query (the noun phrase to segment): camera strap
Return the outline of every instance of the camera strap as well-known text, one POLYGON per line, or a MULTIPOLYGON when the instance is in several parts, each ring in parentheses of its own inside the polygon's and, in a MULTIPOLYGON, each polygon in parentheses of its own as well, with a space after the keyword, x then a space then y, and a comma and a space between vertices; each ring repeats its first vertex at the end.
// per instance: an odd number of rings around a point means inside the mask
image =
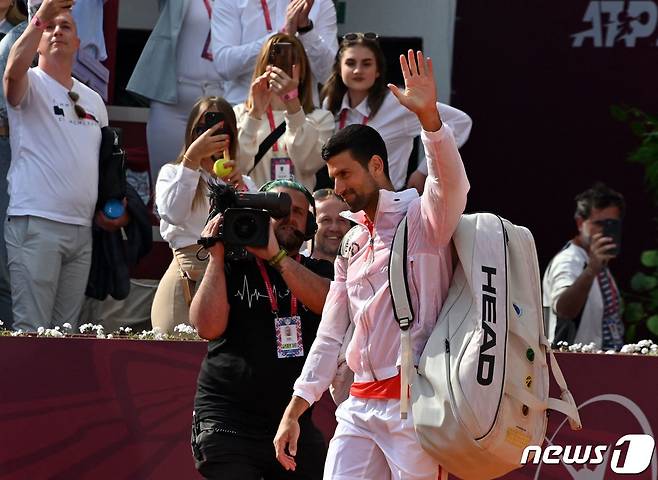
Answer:
MULTIPOLYGON (((263 261, 257 257, 256 261, 265 284, 271 307, 276 317, 279 318, 279 311, 277 298, 274 292, 270 279, 263 261)), ((290 316, 293 317, 297 316, 298 312, 298 301, 295 295, 290 290, 291 299, 290 316)), ((299 253, 295 259, 295 260, 299 262, 299 253)))
POLYGON ((249 176, 256 167, 265 154, 273 147, 278 140, 284 133, 286 129, 286 123, 284 120, 280 125, 273 130, 260 144, 257 152, 254 158, 254 165, 247 173, 249 176))

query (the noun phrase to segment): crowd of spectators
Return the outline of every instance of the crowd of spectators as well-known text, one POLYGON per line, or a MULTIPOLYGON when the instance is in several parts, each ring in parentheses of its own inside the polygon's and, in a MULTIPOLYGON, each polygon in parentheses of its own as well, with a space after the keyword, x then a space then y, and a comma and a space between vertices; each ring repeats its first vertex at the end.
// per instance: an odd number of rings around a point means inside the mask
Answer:
MULTIPOLYGON (((334 134, 354 124, 375 129, 383 140, 380 172, 367 171, 375 189, 399 191, 412 187, 422 194, 429 179, 426 158, 412 158, 413 140, 422 133, 420 116, 399 100, 399 93, 387 86, 385 58, 376 33, 349 33, 338 39, 335 8, 331 0, 160 0, 160 14, 126 88, 151 103, 146 132, 155 210, 160 222, 160 231, 174 258, 161 280, 151 308, 152 325, 167 333, 194 316, 201 336, 211 340, 200 378, 196 402, 193 444, 198 468, 210 477, 249 478, 255 468, 263 476, 280 468, 266 452, 317 330, 335 258, 344 236, 359 220, 345 211, 353 207, 355 193, 348 189, 339 192, 316 185, 316 175, 327 164, 323 149, 334 134), (250 248, 249 264, 225 262, 222 244, 210 249, 210 262, 199 257, 197 239, 217 233, 222 218, 209 220, 209 184, 224 184, 244 192, 267 191, 289 194, 293 202, 289 216, 273 220, 268 247, 250 248), (238 444, 225 435, 210 442, 200 439, 207 430, 243 433, 238 444), (292 65, 277 64, 277 53, 287 48, 291 53, 292 65), (251 401, 272 393, 267 412, 251 401), (246 409, 260 414, 251 423, 239 420, 246 409), (244 448, 257 453, 247 462, 239 460, 244 448), (260 372, 248 369, 252 363, 269 366, 260 372)), ((4 74, 0 102, 0 219, 5 227, 0 243, 0 318, 8 328, 30 332, 66 323, 78 325, 92 261, 92 230, 118 232, 135 219, 128 210, 114 216, 97 202, 103 131, 109 122, 101 85, 94 90, 74 77, 82 58, 79 27, 72 12, 74 0, 0 1, 0 70, 4 74)), ((551 263, 544 278, 544 300, 550 340, 594 341, 605 348, 620 348, 623 337, 618 291, 609 267, 624 211, 623 197, 601 184, 577 197, 576 224, 579 233, 551 263)), ((436 103, 441 122, 454 137, 457 149, 468 140, 472 123, 468 114, 446 104, 436 103)), ((316 478, 325 453, 321 438, 304 419, 310 453, 305 462, 309 478, 316 478)), ((92 0, 77 0, 78 8, 92 8, 92 0)))

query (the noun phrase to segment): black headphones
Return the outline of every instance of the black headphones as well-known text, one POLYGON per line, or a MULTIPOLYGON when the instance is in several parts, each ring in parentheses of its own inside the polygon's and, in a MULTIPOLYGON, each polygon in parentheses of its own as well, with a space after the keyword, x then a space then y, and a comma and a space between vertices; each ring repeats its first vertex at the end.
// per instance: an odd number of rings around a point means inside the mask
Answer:
POLYGON ((294 180, 280 179, 267 182, 259 188, 259 192, 267 192, 277 187, 287 188, 299 191, 303 193, 311 206, 312 210, 307 212, 306 224, 304 234, 304 240, 306 241, 313 240, 318 228, 315 215, 315 201, 312 195, 304 185, 294 180))

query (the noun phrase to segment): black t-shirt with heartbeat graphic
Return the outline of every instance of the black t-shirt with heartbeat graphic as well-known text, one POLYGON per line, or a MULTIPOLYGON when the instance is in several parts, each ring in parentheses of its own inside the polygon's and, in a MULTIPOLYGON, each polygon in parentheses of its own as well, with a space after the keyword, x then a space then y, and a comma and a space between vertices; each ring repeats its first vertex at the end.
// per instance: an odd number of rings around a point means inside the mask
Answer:
MULTIPOLYGON (((298 314, 301 318, 303 346, 303 357, 278 358, 275 321, 265 283, 254 259, 226 263, 227 294, 230 306, 228 325, 224 335, 208 344, 208 351, 200 370, 195 401, 195 413, 198 419, 219 422, 224 430, 247 436, 273 437, 283 413, 291 397, 294 383, 301 372, 306 357, 315 338, 320 318, 298 302, 298 314)), ((290 291, 280 274, 267 265, 267 271, 277 299, 280 317, 290 317, 291 299, 290 291)), ((301 263, 312 272, 329 279, 333 279, 333 265, 328 261, 312 259, 302 256, 301 263)), ((299 421, 303 426, 310 418, 310 409, 299 421)))

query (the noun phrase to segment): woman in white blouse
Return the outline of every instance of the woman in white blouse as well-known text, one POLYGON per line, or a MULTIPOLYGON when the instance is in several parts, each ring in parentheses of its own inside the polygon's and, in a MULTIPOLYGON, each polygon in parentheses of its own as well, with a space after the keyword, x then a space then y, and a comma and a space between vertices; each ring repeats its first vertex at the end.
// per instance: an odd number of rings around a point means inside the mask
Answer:
POLYGON ((269 38, 262 47, 253 76, 249 98, 246 103, 237 105, 235 111, 238 121, 238 138, 240 149, 237 158, 238 167, 252 177, 259 186, 271 180, 295 178, 313 192, 315 184, 315 174, 324 164, 321 155, 321 147, 333 133, 334 121, 330 112, 314 107, 312 99, 312 77, 304 48, 296 37, 278 33, 269 38), (280 68, 270 65, 271 52, 276 44, 283 42, 291 43, 294 54, 294 63, 291 76, 280 68), (255 158, 261 143, 285 121, 285 131, 264 154, 256 165, 255 158))
MULTIPOLYGON (((385 57, 375 33, 350 33, 343 36, 334 66, 332 74, 322 90, 323 106, 334 115, 336 128, 341 129, 350 124, 366 124, 376 129, 384 140, 387 148, 390 178, 396 190, 404 189, 409 159, 415 137, 420 135, 421 127, 417 117, 399 103, 387 87, 385 57)), ((439 102, 439 111, 443 122, 451 127, 459 148, 467 140, 472 124, 470 117, 464 112, 439 102)), ((420 163, 425 164, 424 158, 420 163)))
MULTIPOLYGON (((196 259, 197 243, 209 215, 208 181, 218 181, 213 171, 214 159, 220 157, 226 150, 230 159, 235 159, 238 149, 236 119, 230 104, 220 97, 205 97, 196 102, 189 115, 185 131, 185 142, 184 147, 174 162, 166 164, 161 168, 156 185, 156 207, 161 218, 160 233, 173 251, 173 260, 160 282, 152 306, 151 315, 153 327, 158 327, 164 332, 171 332, 176 325, 183 323, 189 324, 189 304, 195 288, 205 271, 206 263, 196 259), (209 128, 205 123, 205 112, 220 112, 225 120, 209 128), (216 134, 221 129, 228 133, 216 134)), ((221 180, 243 189, 256 189, 252 181, 235 169, 235 160, 230 160, 223 165, 234 169, 221 180)))

